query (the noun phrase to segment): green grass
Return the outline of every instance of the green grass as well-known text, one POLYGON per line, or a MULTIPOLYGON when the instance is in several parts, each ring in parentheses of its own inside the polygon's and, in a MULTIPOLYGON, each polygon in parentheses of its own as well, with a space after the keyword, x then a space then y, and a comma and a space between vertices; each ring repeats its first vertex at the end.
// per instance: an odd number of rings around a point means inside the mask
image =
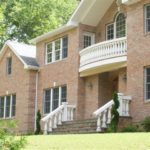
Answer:
POLYGON ((58 135, 38 136, 28 136, 27 138, 28 144, 26 148, 23 150, 150 150, 150 133, 119 133, 115 134, 87 134, 67 135, 58 135))

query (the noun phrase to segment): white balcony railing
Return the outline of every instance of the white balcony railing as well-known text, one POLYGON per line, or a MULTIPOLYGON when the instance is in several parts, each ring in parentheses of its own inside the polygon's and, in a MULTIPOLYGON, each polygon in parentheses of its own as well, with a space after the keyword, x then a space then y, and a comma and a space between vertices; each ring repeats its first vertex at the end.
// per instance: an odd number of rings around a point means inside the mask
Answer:
POLYGON ((126 37, 124 37, 122 38, 116 39, 108 41, 103 42, 96 44, 93 45, 84 49, 80 52, 80 68, 81 68, 89 64, 104 60, 118 57, 125 56, 127 55, 127 42, 126 37))
POLYGON ((44 123, 44 134, 48 134, 48 132, 52 132, 53 129, 57 128, 57 125, 61 125, 63 123, 61 122, 72 121, 74 117, 74 111, 76 107, 73 105, 68 105, 67 101, 66 103, 65 101, 63 104, 49 114, 42 119, 42 120, 44 123))
MULTIPOLYGON (((114 103, 114 101, 112 100, 110 101, 101 107, 93 113, 96 116, 97 120, 97 132, 101 132, 102 130, 102 128, 107 128, 107 124, 108 126, 111 122, 112 115, 111 114, 112 107, 114 103)), ((130 116, 129 111, 129 104, 131 100, 131 96, 124 96, 122 93, 118 93, 118 97, 120 105, 118 111, 120 116, 130 116)))

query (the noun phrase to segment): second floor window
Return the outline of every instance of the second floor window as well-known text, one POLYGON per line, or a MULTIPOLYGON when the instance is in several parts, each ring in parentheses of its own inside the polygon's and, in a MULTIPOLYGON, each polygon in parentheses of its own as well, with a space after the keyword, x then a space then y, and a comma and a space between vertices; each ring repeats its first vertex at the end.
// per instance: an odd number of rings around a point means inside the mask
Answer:
POLYGON ((9 76, 12 72, 12 58, 10 56, 8 59, 7 57, 6 64, 6 72, 9 76))
POLYGON ((67 57, 68 55, 68 37, 64 37, 62 38, 47 44, 46 47, 46 53, 45 62, 46 64, 60 60, 61 60, 67 57))
POLYGON ((146 30, 145 28, 146 32, 150 32, 150 4, 148 5, 146 5, 145 8, 145 26, 146 30))
POLYGON ((111 40, 117 38, 125 37, 126 35, 126 19, 124 14, 122 13, 120 13, 116 16, 115 21, 115 22, 110 24, 106 26, 106 38, 107 40, 111 40))
POLYGON ((83 36, 84 36, 84 42, 83 40, 84 44, 83 42, 84 46, 83 44, 84 48, 85 48, 89 46, 90 46, 95 43, 95 34, 94 33, 86 32, 85 32, 83 36))

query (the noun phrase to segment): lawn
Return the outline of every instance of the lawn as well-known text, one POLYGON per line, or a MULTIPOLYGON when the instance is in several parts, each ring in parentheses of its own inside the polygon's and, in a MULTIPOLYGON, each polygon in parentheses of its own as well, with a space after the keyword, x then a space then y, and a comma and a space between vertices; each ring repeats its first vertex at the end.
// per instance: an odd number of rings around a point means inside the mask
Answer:
POLYGON ((28 136, 27 138, 28 144, 26 148, 23 150, 150 150, 150 133, 119 133, 115 134, 87 134, 67 135, 58 135, 38 136, 28 136))

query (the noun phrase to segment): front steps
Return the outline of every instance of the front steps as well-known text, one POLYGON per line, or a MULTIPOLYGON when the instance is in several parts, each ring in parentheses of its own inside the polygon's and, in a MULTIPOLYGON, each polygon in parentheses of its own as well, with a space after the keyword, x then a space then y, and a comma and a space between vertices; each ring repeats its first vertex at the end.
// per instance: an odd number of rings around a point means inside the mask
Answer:
POLYGON ((95 119, 89 119, 85 120, 79 120, 75 121, 63 122, 62 125, 58 125, 56 129, 52 129, 54 130, 50 133, 48 134, 84 134, 93 133, 97 133, 96 130, 97 124, 97 120, 95 119))
MULTIPOLYGON (((53 131, 48 133, 50 134, 85 134, 96 133, 100 133, 96 131, 97 125, 97 119, 88 119, 86 120, 79 120, 73 121, 63 122, 62 125, 58 125, 57 128, 52 130, 53 131)), ((122 128, 132 123, 132 118, 130 117, 120 117, 119 122, 118 130, 120 131, 122 128)), ((101 133, 103 133, 107 130, 103 128, 101 133)))

